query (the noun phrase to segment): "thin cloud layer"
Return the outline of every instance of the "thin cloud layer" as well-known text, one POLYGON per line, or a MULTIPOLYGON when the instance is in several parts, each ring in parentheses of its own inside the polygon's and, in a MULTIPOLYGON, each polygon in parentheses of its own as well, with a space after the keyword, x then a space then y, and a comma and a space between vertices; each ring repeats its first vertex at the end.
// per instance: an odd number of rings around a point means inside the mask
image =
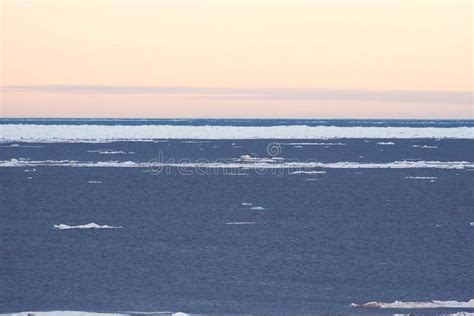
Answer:
POLYGON ((357 101, 411 103, 458 105, 473 105, 473 91, 418 91, 396 90, 372 90, 328 89, 290 89, 268 88, 234 88, 212 87, 190 87, 168 86, 123 86, 101 85, 10 85, 1 87, 1 92, 5 93, 12 92, 36 92, 70 94, 162 94, 185 95, 198 95, 203 98, 266 100, 304 100, 327 101, 357 101))

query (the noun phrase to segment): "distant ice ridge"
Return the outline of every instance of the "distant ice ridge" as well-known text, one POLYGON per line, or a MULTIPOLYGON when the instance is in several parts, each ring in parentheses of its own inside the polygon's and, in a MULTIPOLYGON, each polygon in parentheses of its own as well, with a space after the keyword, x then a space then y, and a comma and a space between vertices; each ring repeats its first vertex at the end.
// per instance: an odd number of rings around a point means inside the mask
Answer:
POLYGON ((379 302, 370 302, 362 304, 358 304, 352 303, 350 306, 360 308, 390 308, 395 309, 399 308, 410 309, 436 308, 474 308, 474 299, 470 299, 470 300, 466 302, 452 301, 444 301, 436 300, 425 302, 410 302, 396 301, 391 303, 379 302))
POLYGON ((255 158, 250 159, 236 159, 232 162, 227 162, 165 163, 124 161, 99 161, 95 162, 85 161, 61 160, 21 160, 15 159, 0 161, 0 167, 26 167, 49 166, 72 167, 106 167, 129 168, 149 168, 152 170, 157 170, 163 168, 185 168, 208 169, 243 169, 248 170, 271 169, 291 169, 296 172, 300 170, 307 172, 312 171, 310 169, 382 169, 414 169, 418 168, 451 169, 465 169, 474 168, 474 162, 460 161, 398 161, 383 163, 366 163, 345 161, 324 163, 325 162, 287 162, 281 159, 255 158))
POLYGON ((138 125, 134 126, 124 125, 54 125, 20 124, 3 124, 0 142, 34 142, 38 143, 61 142, 90 142, 95 143, 130 140, 139 141, 151 141, 159 139, 191 139, 195 140, 208 139, 331 139, 348 138, 357 139, 361 138, 368 139, 399 139, 420 138, 441 139, 445 138, 458 139, 474 139, 474 128, 468 127, 439 128, 433 127, 351 127, 295 125, 287 126, 182 126, 162 125, 138 125))
POLYGON ((95 223, 91 223, 87 224, 74 226, 72 226, 64 224, 54 225, 54 228, 62 230, 71 229, 109 229, 122 228, 122 226, 115 226, 103 225, 99 225, 95 223))

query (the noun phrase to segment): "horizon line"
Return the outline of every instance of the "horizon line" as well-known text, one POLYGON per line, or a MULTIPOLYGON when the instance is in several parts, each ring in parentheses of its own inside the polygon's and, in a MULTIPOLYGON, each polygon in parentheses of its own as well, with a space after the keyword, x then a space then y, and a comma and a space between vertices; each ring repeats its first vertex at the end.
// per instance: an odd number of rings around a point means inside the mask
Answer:
POLYGON ((172 86, 121 85, 92 85, 70 84, 47 84, 43 85, 0 85, 0 93, 31 92, 71 94, 144 94, 193 95, 200 98, 219 99, 288 100, 341 101, 347 102, 353 101, 409 103, 465 105, 472 105, 474 92, 469 90, 396 90, 344 89, 314 88, 246 88, 212 87, 172 86))
POLYGON ((152 118, 138 117, 4 117, 0 116, 0 120, 73 120, 149 120, 162 120, 166 121, 177 120, 246 120, 283 120, 316 121, 342 121, 347 120, 370 121, 474 121, 474 118, 445 118, 447 119, 439 118, 434 119, 428 118, 360 118, 356 117, 336 118, 301 118, 289 117, 285 118, 277 117, 273 118, 269 117, 261 118, 254 117, 250 118, 240 118, 236 117, 222 118, 196 117, 176 117, 170 118, 156 117, 152 118))

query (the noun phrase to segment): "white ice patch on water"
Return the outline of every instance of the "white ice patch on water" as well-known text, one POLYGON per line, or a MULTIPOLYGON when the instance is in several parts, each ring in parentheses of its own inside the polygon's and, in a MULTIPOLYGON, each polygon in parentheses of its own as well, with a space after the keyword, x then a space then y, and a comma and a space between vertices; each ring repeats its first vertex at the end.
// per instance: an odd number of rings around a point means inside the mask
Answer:
POLYGON ((250 155, 247 154, 243 155, 237 159, 232 159, 237 162, 250 163, 278 163, 284 160, 284 158, 277 157, 265 158, 257 157, 253 157, 250 155))
POLYGON ((416 148, 431 149, 435 149, 439 147, 437 146, 421 145, 414 145, 412 147, 416 148))
POLYGON ((375 144, 380 145, 395 145, 395 143, 393 142, 378 142, 375 144))
POLYGON ((245 225, 256 224, 256 222, 230 222, 226 223, 226 225, 245 225))
POLYGON ((325 174, 328 172, 324 171, 295 171, 290 174, 325 174))
POLYGON ((470 222, 470 226, 474 226, 474 222, 470 222))
POLYGON ((241 205, 244 206, 251 206, 252 204, 253 203, 246 202, 242 202, 241 205))
POLYGON ((103 181, 93 180, 89 180, 88 183, 93 184, 101 184, 102 182, 103 181))
POLYGON ((289 145, 296 146, 342 146, 347 144, 345 143, 339 143, 341 142, 335 143, 327 143, 301 142, 295 142, 293 143, 278 143, 281 145, 286 145, 291 146, 289 145))
POLYGON ((200 144, 209 143, 209 141, 200 141, 191 140, 187 141, 183 141, 180 143, 193 144, 200 144))
POLYGON ((250 210, 265 210, 265 208, 260 206, 253 206, 255 207, 250 207, 250 210))
POLYGON ((115 226, 103 225, 99 225, 95 223, 88 223, 90 224, 79 225, 73 226, 64 224, 54 225, 54 228, 62 230, 71 229, 113 229, 122 228, 122 226, 115 226))
POLYGON ((361 138, 368 139, 407 139, 420 138, 441 139, 445 138, 456 139, 474 139, 473 127, 442 128, 434 127, 351 127, 295 125, 289 126, 190 126, 152 125, 125 126, 121 125, 47 125, 25 124, 3 124, 0 142, 35 142, 39 143, 60 142, 89 142, 96 143, 118 141, 152 141, 160 139, 191 139, 195 140, 206 139, 333 139, 348 138, 357 139, 361 138))
POLYGON ((127 154, 128 153, 124 151, 120 151, 108 150, 105 149, 101 150, 87 150, 87 152, 92 153, 97 153, 107 155, 125 154, 127 154))
POLYGON ((371 302, 359 304, 352 303, 350 306, 360 308, 390 308, 394 309, 398 308, 409 309, 437 308, 474 308, 474 299, 470 299, 470 300, 466 302, 452 301, 444 301, 436 300, 425 302, 410 302, 396 301, 391 303, 379 302, 371 302))
POLYGON ((5 148, 43 148, 46 146, 40 145, 25 145, 15 144, 11 144, 9 145, 0 145, 0 147, 5 148))
POLYGON ((438 177, 434 177, 418 176, 408 176, 404 178, 408 179, 423 180, 434 180, 438 179, 438 177))

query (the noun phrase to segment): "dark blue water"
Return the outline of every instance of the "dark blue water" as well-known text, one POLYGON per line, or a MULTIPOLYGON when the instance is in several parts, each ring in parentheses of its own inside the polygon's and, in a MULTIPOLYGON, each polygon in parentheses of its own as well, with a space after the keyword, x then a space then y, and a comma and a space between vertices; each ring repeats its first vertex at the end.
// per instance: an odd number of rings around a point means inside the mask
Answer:
POLYGON ((439 140, 427 139, 373 139, 369 140, 359 139, 327 140, 279 140, 275 139, 269 140, 172 140, 152 142, 130 142, 124 141, 101 144, 87 143, 72 143, 68 144, 54 143, 45 144, 15 143, 19 147, 10 147, 11 143, 0 144, 0 161, 13 159, 26 158, 33 160, 58 160, 97 161, 126 161, 147 162, 162 155, 164 162, 186 160, 193 162, 203 159, 211 162, 220 159, 227 159, 238 158, 244 155, 249 154, 255 157, 268 158, 267 147, 271 144, 278 144, 280 152, 279 156, 289 159, 303 162, 311 159, 326 163, 345 161, 367 163, 371 162, 382 163, 397 161, 472 161, 474 156, 474 141, 461 139, 443 139, 439 140), (385 146, 377 144, 379 142, 392 142, 396 145, 385 146), (312 142, 320 144, 329 143, 327 146, 323 145, 312 146, 307 144, 312 142), (428 146, 437 148, 421 148, 412 146, 428 146))
MULTIPOLYGON (((393 315, 397 310, 360 310, 350 307, 351 302, 452 300, 465 301, 474 298, 474 227, 470 226, 474 219, 473 169, 452 170, 436 169, 327 169, 327 175, 246 172, 244 177, 220 173, 183 175, 174 170, 169 173, 154 174, 145 168, 105 168, 35 167, 35 172, 24 172, 33 168, 0 168, 0 313, 36 310, 129 311, 182 311, 190 313, 238 314, 393 315), (120 229, 87 229, 57 230, 52 225, 79 225, 91 222, 124 227, 120 229), (437 177, 436 181, 407 179, 407 176, 437 177), (252 210, 242 202, 262 206, 265 210, 252 210), (227 225, 234 222, 256 222, 248 225, 227 225)), ((161 152, 165 158, 196 160, 240 157, 243 153, 266 158, 266 140, 214 140, 192 144, 177 140, 165 142, 120 142, 104 144, 21 144, 29 147, 0 147, 0 160, 27 158, 32 160, 125 161, 148 161, 161 152), (103 149, 126 154, 99 154, 103 149)), ((282 145, 282 157, 303 160, 313 158, 323 162, 351 161, 364 162, 389 162, 399 160, 473 161, 474 144, 473 140, 392 140, 396 145, 386 146, 377 145, 378 140, 332 140, 346 145, 310 146, 282 145), (430 145, 438 148, 424 149, 412 145, 430 145)), ((414 311, 428 316, 448 310, 414 311)), ((284 140, 280 143, 309 141, 284 140)))

